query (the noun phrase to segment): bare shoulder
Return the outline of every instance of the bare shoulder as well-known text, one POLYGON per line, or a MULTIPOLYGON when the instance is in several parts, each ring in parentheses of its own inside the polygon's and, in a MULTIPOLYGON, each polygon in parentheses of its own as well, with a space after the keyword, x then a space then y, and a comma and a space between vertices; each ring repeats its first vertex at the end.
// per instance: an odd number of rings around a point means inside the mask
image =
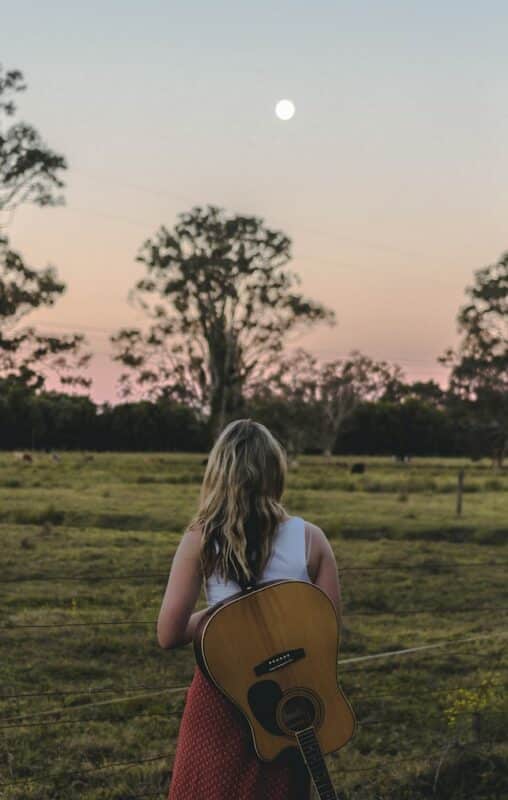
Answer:
POLYGON ((333 550, 325 533, 319 526, 304 519, 305 526, 306 538, 307 568, 312 581, 316 581, 321 569, 325 566, 336 573, 337 569, 335 557, 333 550))
POLYGON ((319 549, 327 549, 331 547, 325 533, 319 526, 306 520, 304 520, 307 535, 313 548, 315 547, 319 549))
POLYGON ((201 549, 202 535, 201 537, 202 530, 201 525, 195 524, 188 527, 184 532, 180 541, 178 549, 190 557, 198 555, 201 549))

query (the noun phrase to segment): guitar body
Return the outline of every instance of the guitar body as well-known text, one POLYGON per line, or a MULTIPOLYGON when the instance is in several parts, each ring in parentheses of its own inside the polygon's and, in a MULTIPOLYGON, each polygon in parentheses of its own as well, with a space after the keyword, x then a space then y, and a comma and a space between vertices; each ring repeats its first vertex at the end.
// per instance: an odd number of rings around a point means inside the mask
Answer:
POLYGON ((350 740, 356 730, 356 720, 352 709, 337 683, 337 663, 340 632, 335 608, 325 592, 310 583, 294 580, 281 580, 263 584, 232 597, 212 608, 202 621, 194 638, 196 658, 201 668, 225 696, 229 698, 243 714, 249 723, 256 752, 261 761, 272 761, 287 747, 300 747, 309 768, 317 769, 309 760, 337 750, 350 740))

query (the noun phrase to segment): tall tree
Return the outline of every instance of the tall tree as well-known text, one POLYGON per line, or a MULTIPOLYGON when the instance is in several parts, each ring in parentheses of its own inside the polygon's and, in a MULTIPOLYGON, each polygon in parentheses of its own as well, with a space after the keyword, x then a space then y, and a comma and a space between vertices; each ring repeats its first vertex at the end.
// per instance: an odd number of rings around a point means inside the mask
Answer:
POLYGON ((302 348, 298 348, 294 353, 284 355, 272 363, 266 373, 260 376, 260 380, 251 383, 248 388, 249 409, 253 409, 256 417, 265 422, 282 440, 291 459, 297 456, 306 449, 319 447, 319 415, 317 410, 320 374, 317 358, 302 348))
MULTIPOLYGON (((0 375, 3 391, 15 381, 34 389, 42 388, 50 375, 56 376, 62 386, 90 386, 91 380, 82 374, 92 355, 84 351, 85 337, 80 334, 53 336, 40 334, 32 327, 18 329, 19 321, 31 311, 41 306, 52 306, 65 289, 65 284, 58 280, 55 269, 51 267, 39 270, 28 267, 19 253, 11 248, 7 236, 0 232, 0 375)), ((7 127, 3 124, 17 112, 13 97, 26 89, 22 73, 16 70, 4 72, 0 65, 0 210, 9 218, 20 204, 30 202, 40 206, 54 205, 62 200, 57 191, 64 185, 59 173, 66 168, 65 159, 48 148, 32 126, 20 121, 7 127)))
POLYGON ((64 185, 59 173, 67 167, 65 158, 48 148, 34 127, 24 122, 17 122, 4 129, 8 119, 14 115, 17 109, 14 99, 15 95, 26 90, 23 75, 19 70, 4 71, 0 64, 0 211, 12 212, 21 203, 32 202, 40 206, 57 204, 63 200, 56 192, 64 185))
MULTIPOLYGON (((325 455, 331 454, 338 437, 344 426, 360 404, 368 400, 374 401, 384 396, 394 383, 402 384, 402 370, 396 365, 392 366, 383 361, 377 362, 356 350, 352 351, 347 358, 321 362, 313 355, 300 348, 292 354, 283 359, 265 384, 265 391, 285 399, 289 410, 287 422, 289 429, 288 435, 289 449, 297 452, 305 446, 320 448, 325 455)), ((257 387, 257 395, 262 397, 263 387, 257 387)))
POLYGON ((403 372, 398 365, 391 365, 384 361, 378 362, 354 349, 347 358, 335 360, 322 364, 319 384, 320 434, 321 445, 325 454, 330 455, 339 435, 345 424, 362 402, 378 400, 385 395, 393 385, 402 383, 403 372))
POLYGON ((438 360, 451 368, 449 387, 451 395, 467 405, 471 424, 483 441, 488 443, 494 462, 501 466, 508 446, 508 251, 501 256, 498 262, 475 271, 475 282, 465 290, 469 301, 458 311, 457 323, 462 339, 456 351, 449 347, 438 360))
MULTIPOLYGON (((30 312, 42 306, 51 307, 65 290, 65 284, 59 281, 53 267, 37 270, 29 268, 18 253, 9 248, 7 239, 0 236, 0 378, 10 378, 11 382, 18 382, 32 389, 44 388, 49 377, 57 378, 61 386, 74 386, 89 387, 92 381, 82 373, 91 359, 91 353, 85 350, 85 337, 79 333, 56 336, 38 333, 33 326, 19 328, 18 323, 30 312)), ((3 383, 4 389, 9 384, 3 383)))
POLYGON ((135 329, 124 329, 112 337, 115 359, 130 369, 120 377, 121 394, 130 395, 136 389, 147 392, 152 397, 165 394, 201 407, 210 418, 212 432, 216 433, 228 419, 242 410, 246 384, 256 380, 282 350, 288 333, 323 321, 334 323, 334 313, 296 291, 299 277, 286 268, 290 258, 290 240, 281 232, 266 227, 263 220, 253 216, 231 215, 214 205, 181 214, 172 231, 162 226, 154 238, 145 242, 137 259, 147 268, 147 276, 139 281, 129 296, 149 317, 151 324, 147 334, 135 329))

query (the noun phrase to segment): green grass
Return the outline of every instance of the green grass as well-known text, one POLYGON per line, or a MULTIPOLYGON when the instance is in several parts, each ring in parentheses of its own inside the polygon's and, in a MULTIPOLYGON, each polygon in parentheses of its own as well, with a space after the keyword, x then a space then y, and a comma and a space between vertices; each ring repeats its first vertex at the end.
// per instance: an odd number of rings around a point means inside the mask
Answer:
MULTIPOLYGON (((162 652, 155 639, 155 623, 171 559, 182 531, 194 511, 203 471, 203 455, 64 453, 57 465, 46 454, 35 454, 34 464, 20 464, 8 452, 0 455, 0 537, 2 557, 0 672, 0 799, 5 800, 106 800, 131 800, 140 795, 166 798, 171 758, 122 767, 95 769, 111 763, 134 761, 173 752, 184 695, 168 688, 187 685, 195 668, 191 648, 162 652), (18 627, 86 622, 91 626, 18 627), (17 727, 20 716, 31 725, 17 727), (41 697, 40 692, 69 692, 41 697), (114 620, 124 625, 97 625, 114 620)), ((290 473, 285 499, 287 510, 319 524, 330 538, 339 563, 345 608, 340 657, 346 659, 443 640, 484 635, 507 629, 508 471, 493 471, 488 463, 451 459, 415 459, 411 465, 396 464, 387 458, 302 458, 290 473), (454 494, 459 467, 466 469, 463 515, 456 517, 454 494), (349 465, 358 459, 368 464, 365 475, 351 475, 349 465)), ((327 761, 345 800, 414 800, 432 796, 439 800, 490 800, 508 795, 507 699, 506 639, 494 638, 392 658, 347 664, 339 668, 340 681, 361 723, 355 739, 327 761), (473 711, 479 714, 480 730, 473 725, 473 711)))

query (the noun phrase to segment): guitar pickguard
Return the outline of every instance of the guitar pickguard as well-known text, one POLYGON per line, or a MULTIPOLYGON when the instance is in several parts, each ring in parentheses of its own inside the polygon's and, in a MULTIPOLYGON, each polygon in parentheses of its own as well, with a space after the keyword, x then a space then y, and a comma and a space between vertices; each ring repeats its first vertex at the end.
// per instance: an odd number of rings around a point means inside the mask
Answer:
POLYGON ((263 680, 252 685, 248 691, 248 702, 253 714, 258 721, 266 730, 275 735, 284 735, 277 722, 276 713, 277 705, 282 697, 283 693, 280 687, 275 681, 269 680, 263 680))

